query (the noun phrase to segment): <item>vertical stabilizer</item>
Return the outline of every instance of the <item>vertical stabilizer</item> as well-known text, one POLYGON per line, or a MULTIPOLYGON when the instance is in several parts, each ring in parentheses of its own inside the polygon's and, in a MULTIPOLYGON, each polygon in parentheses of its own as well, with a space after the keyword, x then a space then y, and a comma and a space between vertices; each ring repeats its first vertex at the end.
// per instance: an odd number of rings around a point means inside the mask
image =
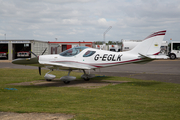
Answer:
POLYGON ((143 40, 142 43, 139 44, 134 48, 130 51, 128 52, 131 53, 135 54, 150 55, 157 55, 160 51, 161 44, 165 35, 166 31, 165 29, 164 31, 162 31, 156 32, 150 35, 143 40))

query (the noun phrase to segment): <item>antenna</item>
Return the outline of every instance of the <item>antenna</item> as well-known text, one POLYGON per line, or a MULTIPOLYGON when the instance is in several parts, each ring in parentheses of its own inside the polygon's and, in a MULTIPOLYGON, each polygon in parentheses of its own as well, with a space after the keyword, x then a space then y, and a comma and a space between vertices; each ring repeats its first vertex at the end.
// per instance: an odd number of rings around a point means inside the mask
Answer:
POLYGON ((105 36, 108 31, 113 27, 111 26, 104 32, 103 37, 104 35, 104 41, 106 44, 105 40, 105 36))

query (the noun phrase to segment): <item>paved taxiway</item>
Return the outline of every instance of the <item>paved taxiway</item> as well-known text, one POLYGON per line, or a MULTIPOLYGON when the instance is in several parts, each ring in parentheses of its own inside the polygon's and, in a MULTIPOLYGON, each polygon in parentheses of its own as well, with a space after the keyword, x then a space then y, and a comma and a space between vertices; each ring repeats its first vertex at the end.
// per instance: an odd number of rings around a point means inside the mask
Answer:
POLYGON ((163 82, 178 83, 180 84, 180 60, 154 60, 156 61, 152 61, 146 64, 128 64, 124 65, 116 66, 109 68, 103 68, 99 71, 101 71, 100 73, 97 69, 97 74, 105 75, 110 76, 116 76, 127 77, 140 79, 147 80, 154 80, 163 82))
MULTIPOLYGON (((116 66, 104 68, 98 69, 94 72, 95 71, 91 71, 91 73, 94 73, 102 75, 111 76, 117 76, 134 78, 148 80, 153 80, 165 82, 176 83, 180 84, 180 61, 179 59, 177 60, 157 60, 150 62, 146 64, 129 64, 116 66)), ((38 69, 35 67, 21 65, 17 65, 13 64, 10 62, 1 62, 0 60, 0 68, 11 68, 30 69, 38 69)))

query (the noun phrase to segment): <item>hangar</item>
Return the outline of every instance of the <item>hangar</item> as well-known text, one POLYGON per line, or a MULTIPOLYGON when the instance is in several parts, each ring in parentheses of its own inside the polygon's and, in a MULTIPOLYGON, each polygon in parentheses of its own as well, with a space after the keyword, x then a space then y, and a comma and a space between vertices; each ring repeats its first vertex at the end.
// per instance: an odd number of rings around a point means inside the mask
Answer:
POLYGON ((18 58, 27 58, 32 57, 34 56, 30 54, 29 51, 33 51, 35 54, 39 55, 43 52, 45 48, 47 48, 47 52, 46 50, 45 54, 48 54, 48 42, 35 40, 0 40, 0 60, 12 60, 18 58))
POLYGON ((19 58, 31 58, 35 56, 29 53, 31 52, 28 51, 32 51, 37 55, 41 55, 43 51, 47 48, 46 52, 43 54, 58 54, 65 50, 69 49, 70 48, 78 46, 82 46, 93 47, 93 42, 58 42, 41 41, 37 40, 0 40, 0 60, 11 60, 19 58))

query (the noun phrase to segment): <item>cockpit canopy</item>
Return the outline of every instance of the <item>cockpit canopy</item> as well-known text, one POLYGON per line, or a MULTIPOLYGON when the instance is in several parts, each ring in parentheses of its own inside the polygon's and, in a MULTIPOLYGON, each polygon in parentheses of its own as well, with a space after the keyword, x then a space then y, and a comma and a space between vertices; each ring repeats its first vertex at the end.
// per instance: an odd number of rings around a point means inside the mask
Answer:
POLYGON ((78 47, 75 47, 67 50, 59 54, 59 55, 69 57, 74 56, 78 54, 83 50, 87 48, 88 47, 82 46, 78 47))

